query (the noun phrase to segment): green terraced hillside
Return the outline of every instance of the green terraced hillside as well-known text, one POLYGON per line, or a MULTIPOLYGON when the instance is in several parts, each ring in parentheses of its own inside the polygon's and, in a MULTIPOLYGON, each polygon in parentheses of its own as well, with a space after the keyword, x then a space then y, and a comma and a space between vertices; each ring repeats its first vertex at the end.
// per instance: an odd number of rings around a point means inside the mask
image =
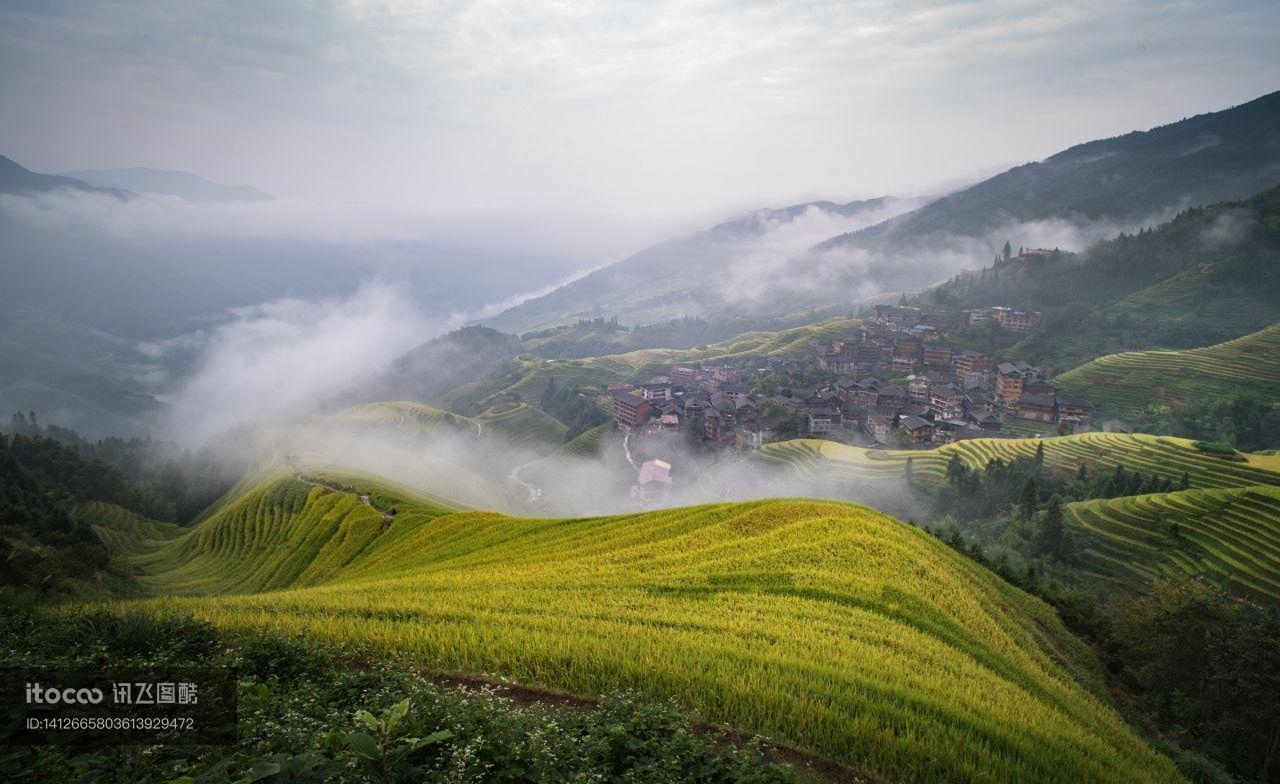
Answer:
POLYGON ((456 512, 399 498, 399 514, 389 521, 357 496, 279 477, 234 501, 185 536, 128 558, 157 597, 126 605, 159 613, 190 613, 232 630, 267 627, 310 636, 359 657, 389 657, 452 673, 481 673, 589 697, 628 686, 658 698, 672 697, 703 720, 770 735, 887 782, 1180 782, 1171 763, 1138 738, 1108 705, 1097 662, 1048 607, 920 531, 866 508, 833 502, 779 501, 713 505, 592 519, 519 519, 488 512, 456 512))
POLYGON ((113 504, 102 502, 90 502, 79 506, 71 513, 74 519, 88 523, 100 540, 107 546, 109 554, 113 559, 147 552, 170 540, 180 537, 185 530, 176 524, 154 521, 113 504))
POLYGON ((1280 323, 1256 332, 1218 345, 1180 351, 1153 351, 1131 352, 1103 356, 1057 377, 1055 383, 1069 393, 1087 396, 1106 411, 1132 417, 1151 402, 1174 406, 1197 401, 1224 400, 1243 394, 1250 394, 1272 399, 1280 398, 1280 323))
POLYGON ((538 451, 547 451, 563 443, 568 428, 555 418, 529 403, 506 403, 492 407, 471 420, 482 427, 481 436, 499 439, 512 447, 538 451))
POLYGON ((861 320, 844 318, 832 318, 818 323, 777 331, 748 332, 728 340, 693 349, 643 349, 620 354, 579 359, 545 360, 530 354, 524 354, 516 358, 522 367, 519 380, 496 394, 503 395, 514 394, 526 401, 535 401, 541 398, 553 378, 560 388, 594 387, 603 391, 610 381, 643 381, 655 376, 668 373, 673 366, 730 360, 752 357, 793 355, 802 353, 810 339, 832 338, 857 326, 861 320))
POLYGON ((369 432, 392 432, 397 434, 425 438, 445 433, 479 435, 480 429, 471 419, 435 407, 410 401, 390 401, 358 405, 324 418, 325 422, 345 424, 369 432))
POLYGON ((1145 474, 1155 473, 1176 479, 1187 473, 1193 488, 1242 487, 1253 485, 1280 485, 1280 462, 1271 456, 1247 455, 1239 462, 1216 457, 1196 449, 1188 439, 1137 434, 1096 432, 1040 439, 970 439, 927 450, 889 450, 854 447, 823 440, 803 439, 768 444, 757 452, 758 461, 838 483, 882 480, 902 476, 907 458, 912 460, 914 478, 942 482, 948 461, 957 454, 972 468, 983 468, 992 458, 1009 459, 1034 456, 1038 443, 1044 445, 1046 467, 1074 473, 1081 464, 1108 469, 1121 465, 1145 474))
POLYGON ((1087 545, 1081 556, 1085 566, 1136 588, 1155 577, 1177 575, 1206 576, 1235 594, 1267 602, 1280 601, 1280 486, 1255 486, 1229 489, 1196 490, 1073 503, 1066 507, 1071 517, 1087 531, 1087 545))

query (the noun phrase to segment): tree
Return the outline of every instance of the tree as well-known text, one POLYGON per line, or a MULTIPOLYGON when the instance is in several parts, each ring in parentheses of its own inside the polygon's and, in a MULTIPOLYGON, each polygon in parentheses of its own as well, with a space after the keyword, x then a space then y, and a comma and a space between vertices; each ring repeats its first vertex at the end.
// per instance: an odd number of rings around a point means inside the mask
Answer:
POLYGON ((1011 245, 1009 241, 1005 241, 1002 251, 1002 256, 1004 261, 1007 262, 1010 260, 1012 252, 1011 245))
POLYGON ((1119 605, 1110 623, 1124 669, 1144 688, 1161 696, 1158 707, 1171 720, 1184 721, 1192 717, 1168 714, 1189 710, 1184 702, 1174 699, 1178 693, 1199 701, 1208 687, 1212 650, 1239 609, 1220 588, 1208 582, 1185 577, 1153 581, 1147 595, 1119 605))
POLYGON ((1017 513, 1020 519, 1026 521, 1032 519, 1038 507, 1038 492, 1034 478, 1029 477, 1024 484, 1019 499, 1017 513))
POLYGON ((1042 469, 1044 464, 1044 446, 1043 441, 1038 441, 1035 456, 1035 462, 1037 470, 1042 469))
POLYGON ((1062 560, 1066 553, 1065 542, 1065 528, 1061 496, 1055 495, 1050 498, 1045 511, 1041 517, 1040 526, 1037 537, 1036 547, 1038 554, 1047 555, 1056 560, 1062 560))
POLYGON ((905 464, 904 471, 904 478, 906 483, 910 486, 913 480, 913 457, 908 457, 905 464))

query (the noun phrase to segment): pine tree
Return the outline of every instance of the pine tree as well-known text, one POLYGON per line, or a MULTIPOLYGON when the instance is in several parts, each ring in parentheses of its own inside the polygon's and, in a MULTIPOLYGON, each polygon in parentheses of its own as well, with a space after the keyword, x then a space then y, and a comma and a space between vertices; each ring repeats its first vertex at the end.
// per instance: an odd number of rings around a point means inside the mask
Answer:
POLYGON ((1035 456, 1035 463, 1038 470, 1042 470, 1044 463, 1044 448, 1043 441, 1038 441, 1035 456))
POLYGON ((1012 252, 1011 246, 1009 241, 1006 241, 1003 247, 1002 252, 1003 261, 1007 262, 1010 260, 1012 252))
POLYGON ((1037 547, 1038 554, 1047 555, 1059 561, 1063 557, 1065 550, 1065 530, 1061 496, 1055 495, 1050 498, 1044 513, 1041 518, 1037 547))
POLYGON ((1190 480, 1189 473, 1184 471, 1180 483, 1180 489, 1184 491, 1189 490, 1191 485, 1190 480))
POLYGON ((1034 478, 1028 478, 1024 484, 1020 495, 1020 499, 1018 505, 1018 517, 1023 520, 1030 520, 1034 515, 1038 505, 1038 494, 1034 478))

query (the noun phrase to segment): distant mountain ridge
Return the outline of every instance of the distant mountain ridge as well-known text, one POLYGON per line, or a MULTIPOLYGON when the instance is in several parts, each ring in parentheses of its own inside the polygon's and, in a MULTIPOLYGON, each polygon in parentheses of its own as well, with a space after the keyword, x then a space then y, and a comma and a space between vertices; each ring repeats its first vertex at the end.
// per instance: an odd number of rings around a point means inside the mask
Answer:
POLYGON ((1166 220, 1183 208, 1247 198, 1280 182, 1280 91, 1226 110, 1200 115, 1148 130, 1073 146, 1040 162, 1022 165, 909 211, 819 237, 807 249, 797 249, 785 263, 741 264, 743 260, 707 251, 707 241, 775 220, 794 220, 806 210, 868 214, 869 201, 835 206, 827 201, 753 214, 693 237, 660 244, 489 319, 486 323, 510 331, 538 329, 586 318, 618 318, 627 325, 685 316, 714 316, 728 313, 764 316, 844 303, 928 287, 963 268, 984 265, 1006 240, 1030 246, 1059 244, 1066 233, 1077 247, 1166 220))
POLYGON ((844 247, 882 248, 891 244, 919 246, 941 236, 980 236, 1010 223, 1054 218, 1096 220, 1139 219, 1165 211, 1245 198, 1280 183, 1280 91, 1226 110, 1204 114, 1147 130, 1077 145, 1038 162, 1018 166, 971 187, 944 197, 910 213, 861 230, 834 237, 817 246, 821 251, 844 247))
POLYGON ((129 194, 127 190, 98 187, 74 177, 38 173, 27 169, 6 156, 0 155, 0 193, 25 196, 65 189, 113 196, 119 198, 128 198, 129 194))
POLYGON ((96 186, 122 188, 138 193, 149 193, 176 196, 190 202, 258 202, 275 200, 273 196, 249 185, 222 185, 190 172, 165 170, 140 167, 129 168, 81 170, 64 173, 68 176, 96 186))
POLYGON ((623 324, 647 324, 691 314, 734 313, 737 298, 721 285, 728 279, 747 282, 755 275, 765 276, 817 241, 850 226, 872 224, 916 206, 919 202, 887 196, 845 203, 815 201, 774 209, 760 209, 694 234, 656 244, 558 289, 485 320, 488 325, 509 332, 524 332, 602 316, 617 316, 623 324))

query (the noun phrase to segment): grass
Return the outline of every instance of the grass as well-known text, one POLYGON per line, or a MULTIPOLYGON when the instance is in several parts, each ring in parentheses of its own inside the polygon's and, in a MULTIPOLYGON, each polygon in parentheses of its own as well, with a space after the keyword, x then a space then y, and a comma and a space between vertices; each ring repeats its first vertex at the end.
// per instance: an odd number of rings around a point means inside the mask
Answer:
POLYGON ((181 538, 145 547, 127 559, 157 596, 128 606, 164 614, 193 614, 234 632, 265 628, 307 636, 355 656, 404 660, 441 672, 487 674, 589 697, 627 687, 659 699, 673 698, 702 720, 775 737, 888 781, 1131 782, 1180 780, 1171 763, 1136 737, 1107 704, 1098 663, 1047 607, 920 531, 866 508, 833 502, 777 501, 714 505, 591 519, 519 519, 488 512, 459 512, 400 498, 400 513, 389 525, 354 496, 277 477, 236 499, 181 538))
POLYGON ((1241 488, 1198 490, 1073 503, 1066 506, 1070 517, 1087 531, 1087 544, 1081 555, 1086 567, 1137 588, 1155 577, 1183 575, 1205 576, 1236 594, 1267 603, 1280 602, 1280 486, 1253 486, 1241 488))
POLYGON ((1274 400, 1280 387, 1280 324, 1275 324, 1257 332, 1213 346, 1177 351, 1147 351, 1122 353, 1103 356, 1057 377, 1056 382, 1065 392, 1087 396, 1104 410, 1127 416, 1134 416, 1150 403, 1155 402, 1176 407, 1193 401, 1224 400, 1247 394, 1274 400))

